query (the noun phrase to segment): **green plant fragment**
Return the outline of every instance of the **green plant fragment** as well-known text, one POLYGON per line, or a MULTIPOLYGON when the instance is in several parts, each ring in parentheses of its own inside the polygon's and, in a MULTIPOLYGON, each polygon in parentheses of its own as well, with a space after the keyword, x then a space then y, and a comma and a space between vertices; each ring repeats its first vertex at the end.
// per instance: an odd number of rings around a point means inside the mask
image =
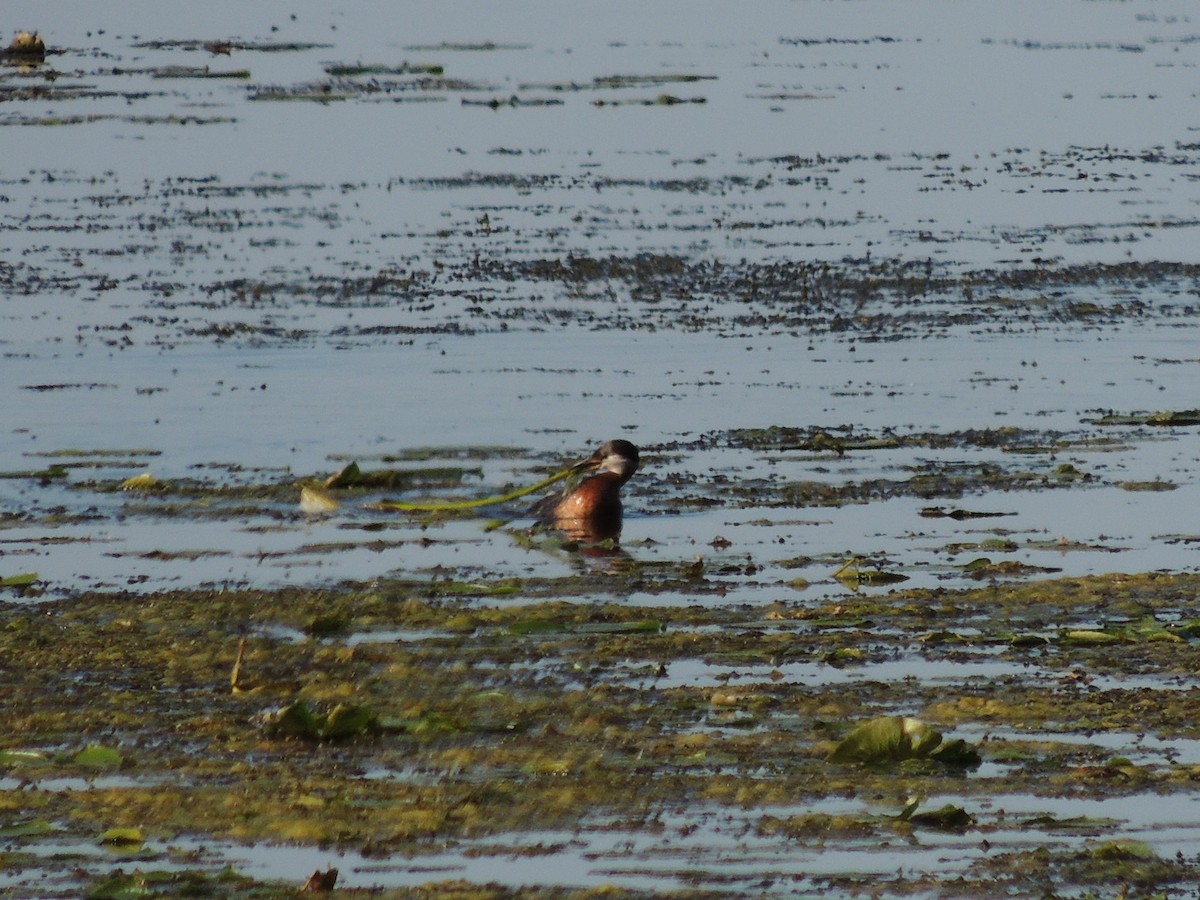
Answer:
POLYGON ((665 630, 665 624, 658 619, 646 619, 626 622, 620 622, 586 623, 578 627, 577 632, 583 634, 615 634, 638 633, 655 633, 665 630))
POLYGON ((38 572, 27 572, 0 578, 0 587, 15 588, 23 588, 31 586, 38 580, 38 572))
POLYGON ((973 746, 958 738, 943 745, 942 734, 921 721, 909 717, 885 716, 873 719, 857 727, 830 752, 826 759, 832 762, 855 762, 867 764, 883 764, 915 759, 931 759, 948 765, 972 767, 980 764, 981 758, 973 746))
POLYGON ((100 745, 89 745, 79 752, 72 758, 72 762, 77 765, 93 769, 117 769, 123 764, 123 757, 117 750, 100 745))
POLYGON ((0 765, 15 766, 41 766, 50 764, 50 760, 41 752, 28 750, 0 750, 0 765))
MULTIPOLYGON (((40 837, 51 833, 55 830, 53 825, 48 820, 40 818, 36 818, 16 822, 0 827, 0 838, 17 838, 40 837)), ((4 868, 0 864, 0 869, 4 868)))
POLYGON ((1097 630, 1081 629, 1065 631, 1060 638, 1062 642, 1090 645, 1105 645, 1125 642, 1127 639, 1119 635, 1097 630))
POLYGON ((961 807, 951 804, 947 804, 939 809, 931 811, 912 813, 906 819, 911 825, 945 831, 962 832, 972 827, 975 823, 975 819, 961 807))
POLYGON ((115 846, 134 846, 143 844, 145 839, 141 829, 137 827, 114 827, 108 829, 101 835, 100 843, 115 846))

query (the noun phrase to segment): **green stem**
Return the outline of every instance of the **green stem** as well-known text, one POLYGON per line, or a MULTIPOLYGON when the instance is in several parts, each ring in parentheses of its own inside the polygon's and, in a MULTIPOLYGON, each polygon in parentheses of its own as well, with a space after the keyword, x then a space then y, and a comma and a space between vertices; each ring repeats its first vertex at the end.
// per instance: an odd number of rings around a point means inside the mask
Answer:
POLYGON ((385 500, 372 504, 370 508, 389 510, 424 512, 450 511, 474 508, 504 503, 538 491, 572 474, 575 469, 566 469, 536 484, 501 495, 471 500, 415 503, 392 500, 385 500))

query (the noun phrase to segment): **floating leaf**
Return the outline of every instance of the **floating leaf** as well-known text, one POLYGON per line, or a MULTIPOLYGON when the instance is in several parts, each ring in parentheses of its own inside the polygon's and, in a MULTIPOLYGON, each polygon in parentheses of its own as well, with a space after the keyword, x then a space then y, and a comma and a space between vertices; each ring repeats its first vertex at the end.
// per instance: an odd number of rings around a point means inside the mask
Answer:
POLYGON ((833 573, 833 577, 844 584, 853 585, 863 584, 872 585, 882 585, 902 582, 908 580, 908 576, 902 574, 875 569, 864 569, 857 567, 858 559, 852 559, 840 567, 833 573))
POLYGON ((114 827, 106 830, 102 835, 100 841, 103 844, 115 846, 134 846, 143 844, 145 839, 140 828, 136 827, 114 827))
POLYGON ((55 827, 48 821, 40 818, 16 822, 0 828, 0 838, 40 837, 53 832, 55 827))
POLYGON ((664 622, 655 619, 647 619, 622 622, 612 622, 586 623, 579 626, 578 632, 585 634, 615 634, 638 633, 656 633, 665 630, 664 622))
POLYGON ((961 832, 966 830, 975 824, 974 818, 961 807, 948 804, 939 809, 930 811, 908 814, 906 821, 915 826, 931 828, 946 831, 961 832))
POLYGON ((337 509, 340 505, 338 501, 323 490, 310 486, 301 486, 301 494, 299 506, 301 512, 311 515, 327 513, 337 509))
POLYGON ((121 483, 121 489, 125 491, 140 491, 155 489, 159 483, 155 477, 148 471, 126 479, 121 483))
POLYGON ((1156 479, 1152 481, 1128 481, 1118 482, 1117 486, 1124 490, 1132 492, 1159 492, 1172 491, 1177 489, 1178 485, 1172 482, 1164 481, 1160 479, 1156 479))
POLYGON ((1097 630, 1078 629, 1065 631, 1060 638, 1065 642, 1092 645, 1105 645, 1125 642, 1127 639, 1119 635, 1097 630))
POLYGON ((72 761, 77 765, 94 769, 112 769, 119 768, 123 761, 122 755, 116 750, 100 745, 89 745, 74 756, 72 761))
POLYGON ((13 766, 38 766, 50 764, 50 760, 42 753, 38 751, 20 750, 0 750, 0 765, 13 766))
POLYGON ((1023 648, 1044 646, 1050 643, 1050 639, 1042 635, 1030 634, 1014 636, 1011 641, 1011 646, 1015 648, 1023 648))
POLYGON ((569 630, 566 624, 543 618, 513 621, 508 627, 510 634, 525 635, 559 633, 569 630))
POLYGON ((31 586, 38 580, 38 574, 35 572, 26 572, 2 578, 0 578, 0 587, 15 588, 26 588, 31 586))
POLYGON ((1102 843, 1090 848, 1088 852, 1091 858, 1105 860, 1150 860, 1156 858, 1157 854, 1151 846, 1141 841, 1130 839, 1117 839, 1102 843))
POLYGON ((1086 816, 1079 816, 1064 818, 1058 818, 1047 814, 1028 819, 1021 822, 1022 827, 1050 831, 1064 831, 1082 834, 1098 834, 1106 830, 1111 830, 1120 824, 1119 820, 1086 816))
POLYGON ((961 740, 955 740, 943 746, 941 733, 920 721, 909 717, 885 716, 870 720, 854 729, 828 756, 830 762, 856 762, 872 764, 894 762, 910 759, 930 759, 956 766, 976 766, 982 760, 972 746, 961 740))

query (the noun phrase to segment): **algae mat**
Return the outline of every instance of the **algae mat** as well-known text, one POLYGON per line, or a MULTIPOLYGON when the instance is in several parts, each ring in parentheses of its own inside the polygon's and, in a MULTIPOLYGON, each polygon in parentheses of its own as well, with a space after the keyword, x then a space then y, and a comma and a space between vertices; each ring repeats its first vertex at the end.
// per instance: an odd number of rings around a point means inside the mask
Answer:
POLYGON ((1200 883, 1194 798, 1200 763, 1193 680, 1200 650, 1195 576, 1115 576, 952 591, 890 591, 807 604, 730 605, 701 599, 712 576, 695 570, 659 587, 674 603, 649 607, 624 602, 634 577, 606 576, 610 603, 536 599, 557 593, 555 584, 507 582, 505 602, 455 597, 428 583, 399 582, 325 591, 98 594, 3 611, 5 688, 15 698, 0 755, 6 842, 2 884, 22 896, 124 896, 142 884, 150 893, 270 896, 290 894, 314 872, 337 868, 342 887, 390 885, 389 895, 557 896, 617 885, 624 892, 856 892, 958 896, 1080 892, 1097 883, 1128 884, 1131 891, 1193 891, 1200 883), (883 716, 911 717, 939 728, 953 753, 904 752, 857 756, 844 743, 854 728, 883 716), (911 674, 888 677, 900 662, 911 674))

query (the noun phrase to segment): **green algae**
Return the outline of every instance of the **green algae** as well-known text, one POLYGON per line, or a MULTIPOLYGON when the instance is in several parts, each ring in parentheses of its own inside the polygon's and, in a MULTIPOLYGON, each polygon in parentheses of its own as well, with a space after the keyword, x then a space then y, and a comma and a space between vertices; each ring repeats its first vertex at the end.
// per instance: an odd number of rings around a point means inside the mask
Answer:
MULTIPOLYGON (((1200 666, 1198 631, 1174 616, 1200 589, 1199 576, 1152 574, 850 596, 812 605, 780 601, 760 608, 691 602, 697 582, 685 578, 669 589, 690 602, 668 607, 571 601, 587 577, 508 581, 523 603, 438 592, 420 580, 326 590, 178 591, 141 597, 96 592, 30 609, 0 607, 0 650, 6 687, 30 697, 0 738, 0 766, 35 783, 82 768, 57 748, 109 747, 128 783, 75 792, 0 790, 0 827, 20 828, 22 822, 55 822, 57 837, 136 828, 147 837, 183 833, 211 840, 288 841, 418 855, 455 841, 577 824, 594 815, 640 816, 656 805, 714 804, 740 810, 824 798, 922 790, 937 795, 945 766, 855 767, 827 761, 852 724, 878 715, 917 716, 941 730, 967 726, 1084 734, 1145 731, 1199 738, 1187 693, 1115 685, 1098 690, 1015 675, 1031 659, 1050 670, 1188 676, 1200 666), (897 681, 772 678, 771 667, 840 656, 851 671, 902 655, 921 660, 951 659, 967 667, 952 686, 915 677, 897 681), (698 663, 758 668, 761 676, 736 683, 672 681, 673 667, 698 663), (1012 677, 980 682, 969 675, 970 661, 1012 661, 1012 677), (1011 639, 1051 623, 1068 629, 1063 640, 1031 645, 1011 639), (349 642, 349 635, 404 628, 404 641, 349 642), (1116 642, 1079 639, 1106 617, 1118 628, 1116 642), (323 617, 339 625, 306 640, 286 637, 323 617), (229 674, 246 636, 239 690, 230 690, 229 674), (363 778, 364 771, 406 773, 416 767, 423 777, 363 778)), ((1005 796, 1035 791, 1120 797, 1133 791, 1191 791, 1200 765, 1117 764, 1076 743, 994 737, 970 751, 1000 767, 994 775, 959 775, 958 791, 1003 805, 1005 796)), ((899 826, 851 813, 842 818, 757 817, 759 834, 785 840, 854 841, 899 826)), ((1167 877, 1150 860, 1064 856, 1053 864, 1068 873, 1138 869, 1141 880, 1167 877)), ((907 825, 934 830, 993 826, 970 804, 907 825)), ((1051 835, 1054 827, 1029 820, 1028 833, 1051 835)), ((1189 867, 1171 877, 1195 878, 1189 867)))

